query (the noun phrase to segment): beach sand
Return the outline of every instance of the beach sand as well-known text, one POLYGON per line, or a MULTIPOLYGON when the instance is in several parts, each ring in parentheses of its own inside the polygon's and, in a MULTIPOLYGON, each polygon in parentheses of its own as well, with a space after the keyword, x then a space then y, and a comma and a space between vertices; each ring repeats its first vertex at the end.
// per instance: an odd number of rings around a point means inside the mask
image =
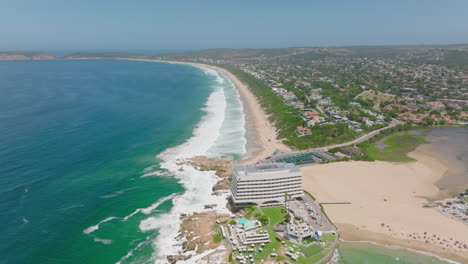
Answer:
POLYGON ((292 151, 289 147, 283 144, 276 136, 277 135, 275 127, 269 122, 268 117, 254 95, 250 90, 248 86, 244 84, 232 73, 222 68, 215 66, 199 63, 173 61, 142 59, 129 59, 132 60, 154 61, 170 63, 185 64, 210 68, 223 73, 231 80, 239 92, 243 105, 246 118, 246 124, 247 136, 249 136, 249 140, 253 140, 255 145, 253 153, 251 153, 238 163, 243 164, 252 164, 264 159, 272 154, 275 150, 292 151), (248 135, 252 133, 252 137, 248 135))
POLYGON ((244 107, 244 111, 246 115, 246 119, 248 119, 253 126, 255 135, 254 136, 257 150, 253 153, 241 161, 242 164, 250 164, 255 163, 271 155, 274 151, 278 149, 280 150, 291 151, 290 148, 285 145, 278 140, 275 127, 268 121, 267 116, 254 95, 247 86, 237 79, 235 75, 224 69, 217 67, 204 65, 204 66, 213 68, 224 73, 231 80, 238 90, 244 107))
POLYGON ((342 239, 353 241, 371 241, 386 245, 394 245, 427 252, 466 264, 468 260, 468 251, 453 245, 457 240, 468 244, 468 225, 445 215, 436 209, 421 207, 428 199, 439 197, 440 191, 435 184, 444 175, 448 169, 443 162, 427 152, 429 145, 422 145, 409 154, 416 162, 398 164, 394 163, 378 161, 374 162, 345 162, 305 166, 301 168, 304 176, 304 188, 311 193, 319 200, 344 200, 353 202, 349 204, 324 205, 325 212, 336 225, 340 231, 342 239), (445 238, 447 242, 441 244, 445 238), (452 246, 443 246, 448 243, 452 246))

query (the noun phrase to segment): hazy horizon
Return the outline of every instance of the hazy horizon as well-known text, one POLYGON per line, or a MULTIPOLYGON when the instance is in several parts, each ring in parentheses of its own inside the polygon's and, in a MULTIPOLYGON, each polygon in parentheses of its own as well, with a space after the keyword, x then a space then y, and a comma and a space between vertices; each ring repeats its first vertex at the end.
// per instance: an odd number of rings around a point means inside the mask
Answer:
POLYGON ((16 1, 6 0, 0 11, 0 29, 0 50, 83 51, 130 51, 134 50, 157 51, 165 50, 180 51, 216 48, 276 48, 312 46, 413 45, 435 45, 468 43, 468 18, 465 14, 468 9, 468 2, 457 0, 446 2, 439 1, 409 2, 400 0, 380 2, 367 0, 349 1, 342 3, 323 1, 299 1, 292 3, 280 1, 239 1, 228 3, 208 0, 201 2, 180 1, 176 3, 159 1, 141 1, 136 4, 125 1, 115 1, 108 3, 85 0, 81 1, 16 1))

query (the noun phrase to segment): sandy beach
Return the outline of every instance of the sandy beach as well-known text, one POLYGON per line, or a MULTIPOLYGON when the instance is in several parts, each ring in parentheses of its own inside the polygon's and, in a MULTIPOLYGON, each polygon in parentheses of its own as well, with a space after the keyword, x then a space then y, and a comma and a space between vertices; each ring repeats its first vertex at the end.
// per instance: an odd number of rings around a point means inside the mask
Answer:
MULTIPOLYGON (((353 204, 333 205, 324 205, 326 213, 339 229, 342 239, 350 241, 370 241, 385 245, 394 245, 426 252, 463 263, 468 262, 468 251, 459 248, 455 241, 468 243, 468 225, 450 218, 433 208, 425 208, 421 206, 429 200, 437 199, 442 193, 435 183, 443 177, 449 169, 444 161, 428 152, 428 145, 422 145, 409 155, 417 160, 416 162, 398 164, 386 162, 346 162, 318 165, 310 165, 301 167, 304 177, 304 188, 311 193, 319 200, 349 200, 353 204)), ((276 139, 276 130, 269 122, 265 113, 248 87, 227 70, 214 66, 196 63, 161 61, 162 62, 188 64, 210 68, 222 72, 229 77, 238 90, 242 100, 246 117, 247 128, 255 140, 256 150, 238 163, 249 164, 257 162, 272 154, 276 149, 291 150, 276 139)))
POLYGON ((255 146, 256 150, 241 161, 239 162, 242 164, 250 164, 255 163, 269 156, 277 149, 290 151, 291 149, 276 139, 276 130, 272 124, 268 121, 268 117, 258 102, 257 99, 247 86, 240 81, 234 74, 222 68, 205 64, 193 63, 185 63, 193 65, 207 67, 221 72, 227 76, 231 80, 238 90, 241 98, 246 116, 247 130, 252 129, 255 131, 249 131, 254 133, 253 137, 255 140, 255 146))
POLYGON ((324 205, 326 213, 336 225, 340 231, 342 239, 353 241, 371 241, 386 245, 395 245, 431 253, 449 259, 464 263, 468 262, 468 251, 454 242, 468 243, 468 225, 444 215, 438 209, 421 207, 428 199, 440 196, 440 191, 435 184, 444 175, 448 169, 443 162, 427 152, 428 145, 422 145, 409 155, 418 161, 398 164, 380 161, 374 162, 346 162, 318 165, 311 165, 302 167, 304 178, 304 187, 319 200, 344 200, 353 202, 349 204, 324 205))
POLYGON ((248 155, 238 163, 243 164, 250 164, 255 163, 271 155, 277 149, 281 150, 292 151, 289 147, 280 142, 276 137, 276 128, 268 121, 268 117, 258 102, 256 97, 250 90, 248 86, 244 84, 232 73, 222 68, 215 66, 199 63, 172 61, 145 59, 128 59, 131 60, 156 61, 169 63, 186 64, 210 68, 223 73, 229 78, 238 90, 242 101, 246 118, 246 125, 247 133, 253 133, 253 135, 249 138, 254 140, 255 148, 254 152, 248 155))
POLYGON ((254 137, 256 141, 256 151, 240 162, 243 164, 248 164, 255 163, 269 156, 277 149, 290 151, 290 148, 280 142, 276 137, 276 130, 267 119, 267 116, 255 97, 246 85, 236 78, 236 76, 224 69, 213 66, 203 65, 203 66, 212 68, 222 72, 231 79, 231 80, 237 88, 242 100, 246 117, 249 122, 254 129, 255 134, 254 137))

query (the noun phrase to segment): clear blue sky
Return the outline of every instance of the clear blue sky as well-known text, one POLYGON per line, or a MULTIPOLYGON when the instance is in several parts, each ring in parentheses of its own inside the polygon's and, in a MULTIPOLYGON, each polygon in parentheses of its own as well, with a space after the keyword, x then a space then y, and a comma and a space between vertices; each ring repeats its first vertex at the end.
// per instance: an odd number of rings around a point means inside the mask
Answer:
POLYGON ((147 0, 0 0, 0 50, 141 50, 264 47, 362 45, 407 44, 437 44, 468 43, 468 0, 306 0, 302 1, 224 0, 169 0, 163 1, 147 0))

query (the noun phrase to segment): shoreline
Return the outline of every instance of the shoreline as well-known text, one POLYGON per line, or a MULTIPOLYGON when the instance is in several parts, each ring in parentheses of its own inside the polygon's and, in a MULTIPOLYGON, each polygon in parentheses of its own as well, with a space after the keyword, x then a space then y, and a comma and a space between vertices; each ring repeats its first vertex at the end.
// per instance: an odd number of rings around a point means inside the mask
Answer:
MULTIPOLYGON (((241 102, 245 121, 244 125, 246 132, 243 137, 248 140, 246 143, 246 148, 253 142, 255 146, 254 150, 250 154, 248 148, 246 154, 239 160, 235 160, 234 163, 246 164, 258 162, 270 155, 277 149, 289 150, 289 148, 276 139, 276 130, 269 122, 265 113, 255 97, 251 92, 248 87, 241 82, 234 74, 220 67, 199 63, 145 59, 114 58, 120 60, 143 61, 190 65, 194 67, 209 69, 225 76, 232 84, 237 91, 241 102)), ((144 231, 165 227, 172 227, 170 228, 163 228, 155 243, 159 245, 157 248, 163 253, 156 254, 156 259, 160 260, 171 257, 179 258, 189 260, 196 256, 191 255, 192 251, 185 251, 183 246, 184 242, 192 241, 195 238, 185 237, 188 229, 184 229, 184 225, 185 221, 181 217, 194 214, 199 214, 203 215, 214 210, 206 207, 212 205, 208 202, 198 209, 193 208, 187 212, 182 212, 178 202, 174 202, 176 203, 171 210, 167 214, 173 218, 177 215, 177 221, 170 223, 158 223, 165 222, 162 218, 167 216, 150 217, 144 220, 140 224, 140 229, 144 231), (176 223, 181 223, 177 226, 178 231, 172 229, 176 223), (170 246, 167 240, 173 240, 170 246)), ((198 171, 200 175, 212 174, 210 172, 206 172, 198 166, 194 166, 191 164, 185 164, 182 171, 161 166, 163 168, 173 171, 177 174, 186 174, 189 170, 198 171)), ((223 255, 227 258, 228 252, 219 248, 213 252, 207 251, 201 252, 197 252, 197 255, 205 255, 201 258, 211 259, 211 255, 223 255)), ((207 195, 216 196, 214 189, 222 179, 216 175, 212 175, 218 179, 211 184, 207 180, 209 191, 204 192, 207 195)), ((214 211, 217 215, 225 213, 229 209, 225 200, 221 206, 220 202, 214 211)), ((174 198, 174 200, 179 200, 189 192, 193 193, 194 190, 186 190, 182 196, 174 198)), ((196 222, 197 229, 194 233, 200 233, 199 227, 205 224, 196 222)), ((172 149, 177 149, 191 141, 193 137, 186 142, 172 149)), ((193 157, 184 157, 185 161, 200 155, 198 154, 193 157)), ((200 125, 195 129, 200 131, 200 125)), ((100 59, 98 58, 85 58, 88 59, 100 59)), ((182 179, 186 176, 178 176, 182 179)))
POLYGON ((380 161, 372 162, 348 162, 301 167, 304 175, 304 188, 315 195, 320 200, 349 200, 353 203, 349 205, 324 205, 325 212, 335 224, 340 232, 341 238, 345 241, 370 241, 386 246, 395 246, 429 253, 442 258, 463 263, 468 260, 468 251, 452 244, 455 240, 465 243, 468 236, 468 227, 465 223, 449 217, 436 208, 423 208, 423 204, 444 194, 435 183, 445 176, 448 169, 448 164, 431 153, 429 144, 423 144, 408 154, 417 161, 409 163, 393 163, 380 161))
MULTIPOLYGON (((255 139, 255 150, 235 163, 245 164, 254 163, 259 161, 272 154, 277 149, 288 150, 290 149, 276 139, 276 132, 273 126, 269 122, 267 116, 259 104, 256 98, 251 92, 248 87, 238 80, 237 77, 230 72, 222 68, 215 66, 199 63, 182 62, 147 59, 123 59, 126 60, 149 61, 168 63, 189 65, 197 67, 206 67, 222 73, 231 81, 239 93, 242 103, 246 120, 245 125, 246 132, 245 136, 247 140, 255 139), (247 138, 249 131, 253 129, 251 138, 247 138)), ((345 241, 357 239, 358 241, 375 243, 376 241, 383 246, 398 246, 423 253, 432 254, 440 258, 445 258, 464 262, 467 258, 463 256, 434 248, 429 248, 424 243, 417 245, 416 241, 405 239, 398 239, 388 235, 376 232, 377 237, 369 239, 370 235, 364 231, 370 230, 360 228, 356 225, 349 224, 348 228, 345 227, 346 223, 340 224, 338 220, 337 225, 345 241)), ((432 169, 440 170, 441 168, 435 165, 432 169)), ((325 211, 330 216, 328 205, 325 211)), ((418 199, 422 199, 423 196, 419 196, 418 199)), ((333 216, 329 218, 335 220, 333 216)), ((311 189, 304 188, 309 191, 311 189)), ((310 167, 306 165, 305 168, 310 167)))
POLYGON ((401 250, 405 250, 428 256, 434 257, 440 260, 455 264, 460 264, 462 263, 449 259, 440 256, 426 251, 418 250, 412 248, 399 246, 400 245, 386 245, 376 242, 372 241, 360 240, 353 241, 355 240, 348 240, 340 239, 340 242, 345 243, 369 244, 374 245, 379 247, 383 247, 391 249, 401 250))
MULTIPOLYGON (((287 147, 276 140, 276 131, 269 122, 263 110, 257 101, 255 96, 250 92, 248 87, 238 80, 237 77, 230 72, 219 67, 204 64, 155 60, 146 60, 134 59, 140 61, 147 61, 190 65, 194 67, 209 69, 213 70, 225 76, 232 84, 237 91, 241 102, 244 116, 244 124, 245 132, 244 137, 247 141, 246 146, 247 153, 241 159, 233 162, 243 164, 256 162, 269 156, 278 148, 287 149, 287 147), (255 147, 254 151, 250 152, 248 148, 253 142, 255 147)), ((206 225, 209 222, 213 224, 219 217, 221 212, 227 210, 228 206, 225 200, 224 205, 218 204, 218 206, 213 212, 213 209, 206 210, 210 204, 205 204, 205 209, 195 210, 187 215, 198 215, 195 220, 191 217, 179 218, 180 224, 177 236, 172 247, 178 248, 179 243, 183 245, 178 254, 171 254, 166 256, 169 258, 181 258, 190 261, 197 259, 199 260, 203 259, 208 261, 212 258, 222 258, 226 259, 230 251, 225 246, 219 247, 218 243, 212 244, 210 238, 213 234, 214 230, 209 231, 206 225), (190 234, 197 234, 197 237, 191 237, 190 234), (195 249, 196 255, 190 249, 195 249), (209 232, 209 236, 203 235, 209 232), (216 245, 216 249, 212 248, 216 245)), ((217 175, 218 181, 208 187, 213 190, 212 196, 219 191, 224 191, 223 178, 217 175)), ((195 164, 185 164, 203 173, 205 170, 195 162, 195 164)), ((159 244, 164 243, 158 238, 159 244)), ((187 157, 189 160, 196 157, 187 157)))
POLYGON ((234 74, 223 68, 207 64, 190 62, 172 61, 149 59, 129 59, 119 58, 123 60, 148 61, 177 64, 183 64, 198 67, 205 67, 222 73, 231 81, 239 93, 242 102, 244 113, 246 117, 246 139, 254 140, 254 151, 241 159, 237 162, 244 165, 258 162, 272 154, 276 149, 291 151, 291 149, 276 139, 276 129, 269 121, 267 116, 263 109, 258 102, 254 94, 250 91, 249 87, 241 82, 234 74), (254 131, 249 133, 249 127, 253 127, 254 131))
POLYGON ((341 238, 339 239, 344 243, 364 243, 373 244, 378 246, 390 248, 403 249, 427 255, 436 257, 441 260, 447 261, 460 264, 462 263, 466 263, 467 258, 463 256, 437 248, 428 248, 424 242, 404 239, 400 239, 389 236, 388 235, 371 232, 364 230, 353 225, 342 224, 338 226, 341 238))

